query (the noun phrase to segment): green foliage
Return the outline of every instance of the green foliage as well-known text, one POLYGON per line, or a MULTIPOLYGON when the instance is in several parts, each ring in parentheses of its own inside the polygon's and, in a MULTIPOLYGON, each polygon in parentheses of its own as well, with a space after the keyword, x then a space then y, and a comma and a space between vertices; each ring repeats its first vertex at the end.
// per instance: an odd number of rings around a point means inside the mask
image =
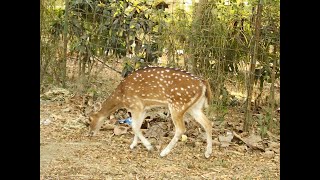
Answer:
POLYGON ((71 16, 69 24, 71 24, 71 30, 70 28, 71 36, 75 37, 73 44, 73 51, 79 51, 85 49, 91 49, 91 55, 102 55, 104 51, 108 54, 112 54, 120 58, 134 51, 138 54, 145 52, 144 58, 148 60, 155 58, 150 56, 150 51, 154 52, 154 49, 158 50, 155 41, 149 40, 146 36, 150 34, 152 35, 157 34, 157 29, 153 28, 158 23, 153 20, 152 15, 155 12, 160 13, 155 9, 148 9, 152 6, 146 2, 132 1, 125 0, 119 1, 107 1, 109 0, 101 1, 95 0, 91 1, 77 0, 70 1, 71 16), (89 46, 85 42, 86 40, 93 45, 89 46), (135 48, 130 47, 135 43, 135 48), (144 43, 145 48, 141 48, 144 43), (82 46, 79 48, 75 47, 82 46))

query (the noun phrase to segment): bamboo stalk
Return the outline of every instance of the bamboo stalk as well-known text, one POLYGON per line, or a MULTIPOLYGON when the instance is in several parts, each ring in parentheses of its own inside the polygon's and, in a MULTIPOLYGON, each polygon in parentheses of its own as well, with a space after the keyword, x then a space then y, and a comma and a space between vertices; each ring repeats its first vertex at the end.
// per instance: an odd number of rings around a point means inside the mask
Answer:
POLYGON ((245 119, 243 128, 244 131, 248 132, 249 128, 249 127, 251 124, 252 113, 251 110, 251 103, 254 79, 254 73, 256 65, 256 61, 258 56, 260 36, 261 21, 262 9, 262 0, 260 0, 258 4, 256 19, 255 24, 255 40, 253 54, 251 61, 250 71, 249 72, 249 80, 247 88, 248 88, 247 94, 247 98, 245 115, 245 119))
POLYGON ((69 5, 69 0, 65 0, 65 14, 64 29, 63 33, 64 43, 64 47, 63 45, 64 51, 63 55, 62 68, 62 85, 65 89, 66 85, 66 79, 67 73, 66 75, 67 69, 67 53, 68 33, 68 21, 69 5))

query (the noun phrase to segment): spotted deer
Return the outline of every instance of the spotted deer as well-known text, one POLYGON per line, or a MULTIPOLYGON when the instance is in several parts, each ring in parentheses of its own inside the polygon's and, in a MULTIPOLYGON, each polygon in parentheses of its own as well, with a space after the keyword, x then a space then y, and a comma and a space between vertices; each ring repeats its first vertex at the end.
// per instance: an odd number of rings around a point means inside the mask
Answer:
POLYGON ((160 154, 161 158, 167 155, 175 145, 186 130, 183 118, 185 113, 189 113, 196 121, 202 125, 206 133, 207 145, 205 157, 209 158, 212 152, 212 126, 210 122, 202 111, 203 107, 207 107, 211 96, 211 90, 208 82, 199 78, 188 72, 177 69, 160 67, 146 67, 146 68, 135 71, 122 80, 118 86, 102 105, 101 110, 89 116, 90 126, 89 136, 94 136, 100 128, 103 123, 103 120, 116 110, 120 108, 125 108, 132 114, 132 129, 134 133, 133 141, 129 148, 133 149, 138 143, 138 139, 140 139, 142 143, 148 150, 152 150, 152 146, 148 140, 143 135, 140 129, 146 114, 146 110, 155 107, 168 107, 175 127, 175 135, 165 149, 160 154))

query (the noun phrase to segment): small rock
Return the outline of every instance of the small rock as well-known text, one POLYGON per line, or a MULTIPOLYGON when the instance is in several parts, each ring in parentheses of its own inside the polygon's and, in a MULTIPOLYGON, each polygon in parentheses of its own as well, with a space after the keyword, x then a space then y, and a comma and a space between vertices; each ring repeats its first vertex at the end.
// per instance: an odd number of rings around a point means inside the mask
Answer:
POLYGON ((46 119, 44 120, 39 124, 48 125, 52 122, 51 121, 50 119, 46 119))

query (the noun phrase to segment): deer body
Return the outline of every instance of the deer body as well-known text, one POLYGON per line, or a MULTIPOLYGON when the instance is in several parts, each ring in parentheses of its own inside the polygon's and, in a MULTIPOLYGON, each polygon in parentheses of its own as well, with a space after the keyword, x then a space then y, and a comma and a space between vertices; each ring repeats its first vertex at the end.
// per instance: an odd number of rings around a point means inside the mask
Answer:
POLYGON ((135 71, 126 77, 118 86, 103 104, 100 111, 91 115, 89 118, 90 122, 90 131, 91 135, 95 135, 100 128, 104 119, 110 115, 114 111, 120 108, 125 108, 132 114, 132 129, 135 134, 130 148, 132 149, 138 144, 138 138, 149 151, 153 148, 149 141, 145 138, 140 130, 142 124, 147 110, 154 107, 168 107, 172 117, 173 122, 175 126, 175 134, 173 138, 164 150, 160 154, 161 157, 167 155, 175 145, 186 130, 183 117, 186 112, 195 118, 196 121, 200 123, 206 132, 207 140, 207 148, 205 154, 206 158, 210 157, 212 150, 212 126, 210 122, 204 114, 202 109, 207 106, 211 95, 210 87, 208 82, 200 79, 187 72, 172 68, 156 67, 149 67, 135 71))

